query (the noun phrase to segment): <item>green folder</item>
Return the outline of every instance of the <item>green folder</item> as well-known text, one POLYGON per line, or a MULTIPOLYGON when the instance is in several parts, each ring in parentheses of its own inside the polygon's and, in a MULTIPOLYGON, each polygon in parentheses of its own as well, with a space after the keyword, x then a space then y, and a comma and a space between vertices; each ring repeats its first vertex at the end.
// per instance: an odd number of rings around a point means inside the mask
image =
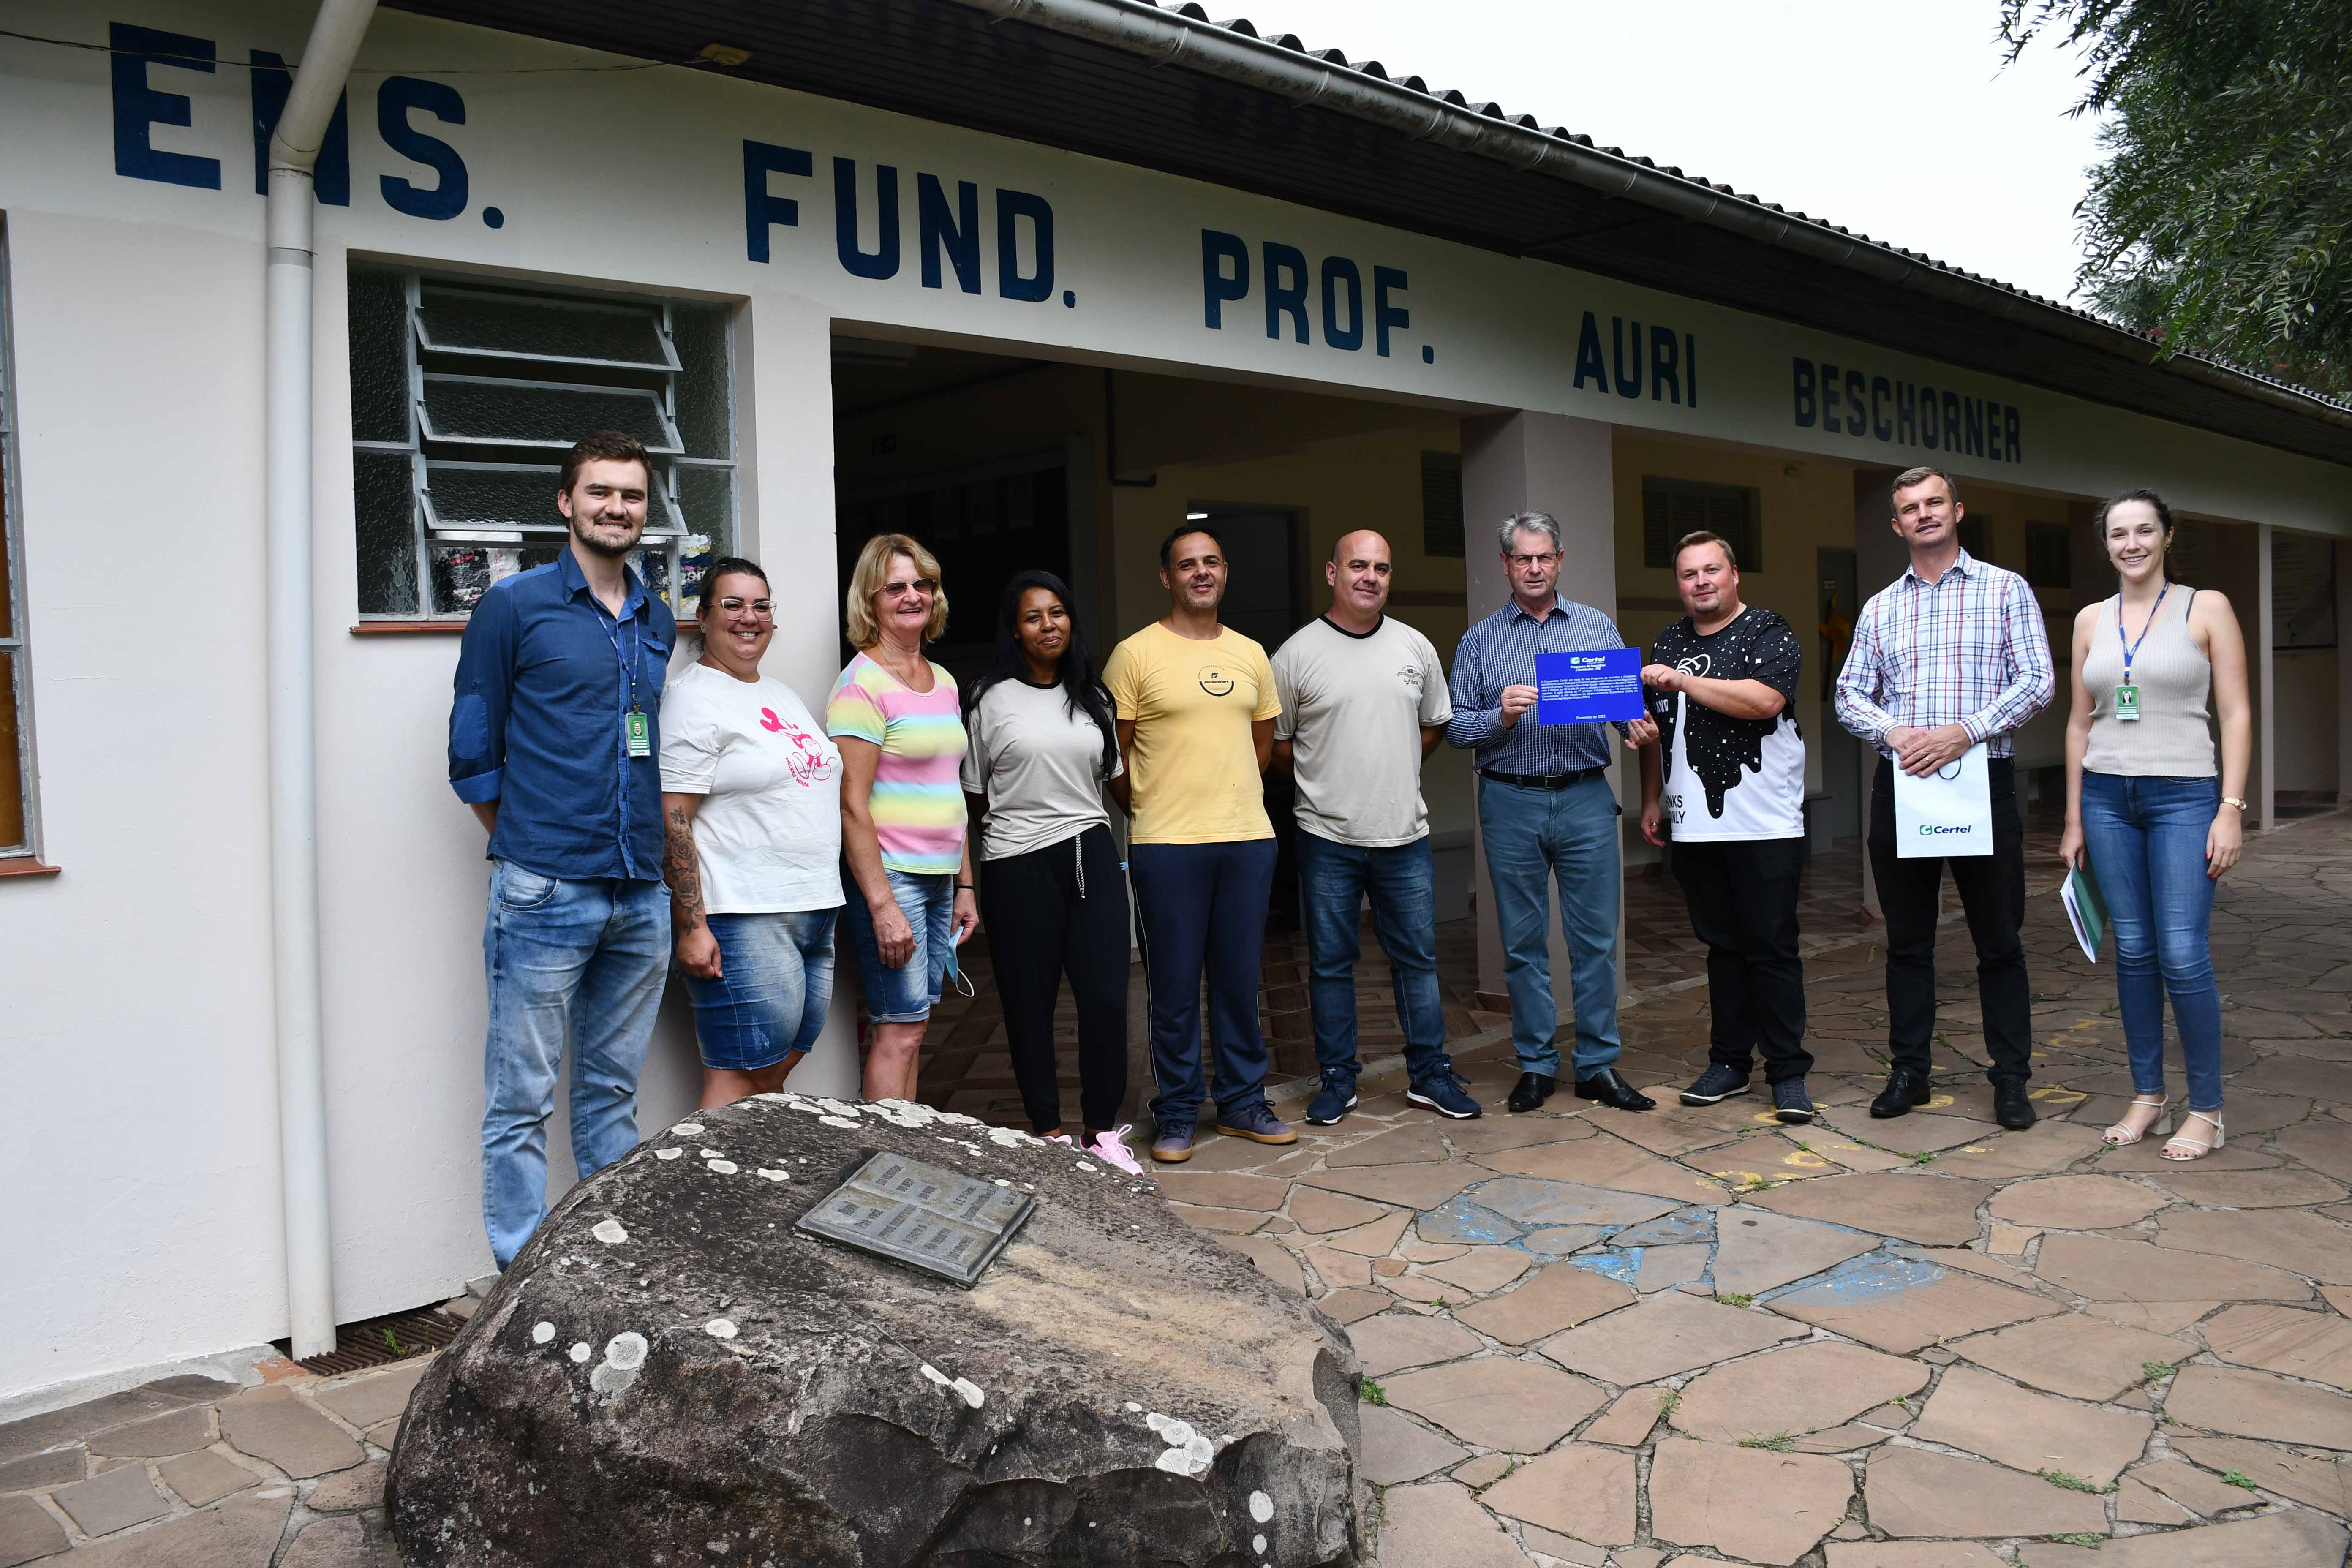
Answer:
POLYGON ((2062 899, 2077 941, 2087 959, 2096 963, 2108 925, 2107 910, 2094 871, 2088 867, 2087 857, 2084 868, 2071 869, 2061 888, 2062 899))

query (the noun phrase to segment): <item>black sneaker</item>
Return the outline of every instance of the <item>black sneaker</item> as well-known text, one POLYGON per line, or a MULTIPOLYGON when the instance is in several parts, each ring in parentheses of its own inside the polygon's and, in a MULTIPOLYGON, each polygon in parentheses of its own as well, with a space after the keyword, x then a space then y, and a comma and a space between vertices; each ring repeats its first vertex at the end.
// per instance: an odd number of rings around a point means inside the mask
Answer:
POLYGON ((1406 1097, 1408 1103, 1415 1107, 1433 1110, 1445 1117, 1461 1120, 1479 1118, 1482 1114, 1481 1107, 1466 1091, 1460 1075, 1450 1070, 1445 1073, 1410 1086, 1406 1097))
POLYGON ((1746 1093, 1750 1086, 1750 1075, 1721 1063, 1712 1063, 1690 1087, 1680 1093, 1681 1103, 1693 1106, 1713 1105, 1725 1099, 1746 1093))
POLYGON ((1771 1087, 1776 1119, 1784 1123, 1801 1123, 1812 1121, 1816 1112, 1806 1088, 1802 1077, 1785 1080, 1771 1087))
POLYGON ((1309 1125, 1327 1126, 1335 1124, 1359 1104, 1354 1077, 1342 1071, 1327 1070, 1322 1073, 1322 1087, 1310 1103, 1303 1118, 1309 1125))

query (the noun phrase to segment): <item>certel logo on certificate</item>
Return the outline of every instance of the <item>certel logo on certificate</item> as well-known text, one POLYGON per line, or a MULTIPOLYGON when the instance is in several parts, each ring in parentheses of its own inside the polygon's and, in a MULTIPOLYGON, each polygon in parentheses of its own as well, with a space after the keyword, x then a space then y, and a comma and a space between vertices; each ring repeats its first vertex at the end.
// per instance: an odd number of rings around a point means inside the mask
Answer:
POLYGON ((1538 689, 1537 721, 1544 725, 1608 721, 1629 721, 1643 716, 1644 705, 1640 678, 1641 650, 1632 647, 1538 653, 1535 660, 1538 689))

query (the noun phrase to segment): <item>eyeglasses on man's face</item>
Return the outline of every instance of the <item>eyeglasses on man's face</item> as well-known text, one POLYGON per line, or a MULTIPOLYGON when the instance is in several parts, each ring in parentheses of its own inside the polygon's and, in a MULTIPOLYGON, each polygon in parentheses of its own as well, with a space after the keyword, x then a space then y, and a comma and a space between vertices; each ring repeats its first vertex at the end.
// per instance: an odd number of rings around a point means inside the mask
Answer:
POLYGON ((935 595, 939 586, 938 578, 923 577, 911 580, 896 580, 886 582, 879 590, 881 595, 889 598, 900 598, 912 595, 929 596, 935 595))
POLYGON ((1507 564, 1516 571, 1549 566, 1560 559, 1557 552, 1529 554, 1515 553, 1507 556, 1507 564))

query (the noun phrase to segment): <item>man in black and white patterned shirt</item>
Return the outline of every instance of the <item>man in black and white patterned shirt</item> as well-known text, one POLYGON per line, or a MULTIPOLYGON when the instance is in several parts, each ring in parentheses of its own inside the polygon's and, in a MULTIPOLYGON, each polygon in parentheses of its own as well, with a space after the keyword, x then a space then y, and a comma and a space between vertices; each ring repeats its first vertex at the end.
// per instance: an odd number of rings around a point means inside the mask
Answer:
POLYGON ((1717 534, 1701 531, 1681 538, 1674 559, 1678 592, 1687 614, 1661 635, 1642 676, 1658 727, 1663 767, 1644 763, 1642 827, 1651 844, 1671 847, 1672 868, 1685 894, 1695 934, 1707 946, 1711 1022, 1710 1065, 1680 1098, 1685 1105, 1706 1105, 1748 1091, 1755 1052, 1760 1046, 1779 1121, 1803 1123, 1815 1114, 1804 1083, 1812 1060, 1803 1045, 1806 1013, 1796 908, 1803 854, 1804 744, 1790 708, 1802 668, 1801 644, 1779 613, 1741 604, 1734 547, 1717 534))

